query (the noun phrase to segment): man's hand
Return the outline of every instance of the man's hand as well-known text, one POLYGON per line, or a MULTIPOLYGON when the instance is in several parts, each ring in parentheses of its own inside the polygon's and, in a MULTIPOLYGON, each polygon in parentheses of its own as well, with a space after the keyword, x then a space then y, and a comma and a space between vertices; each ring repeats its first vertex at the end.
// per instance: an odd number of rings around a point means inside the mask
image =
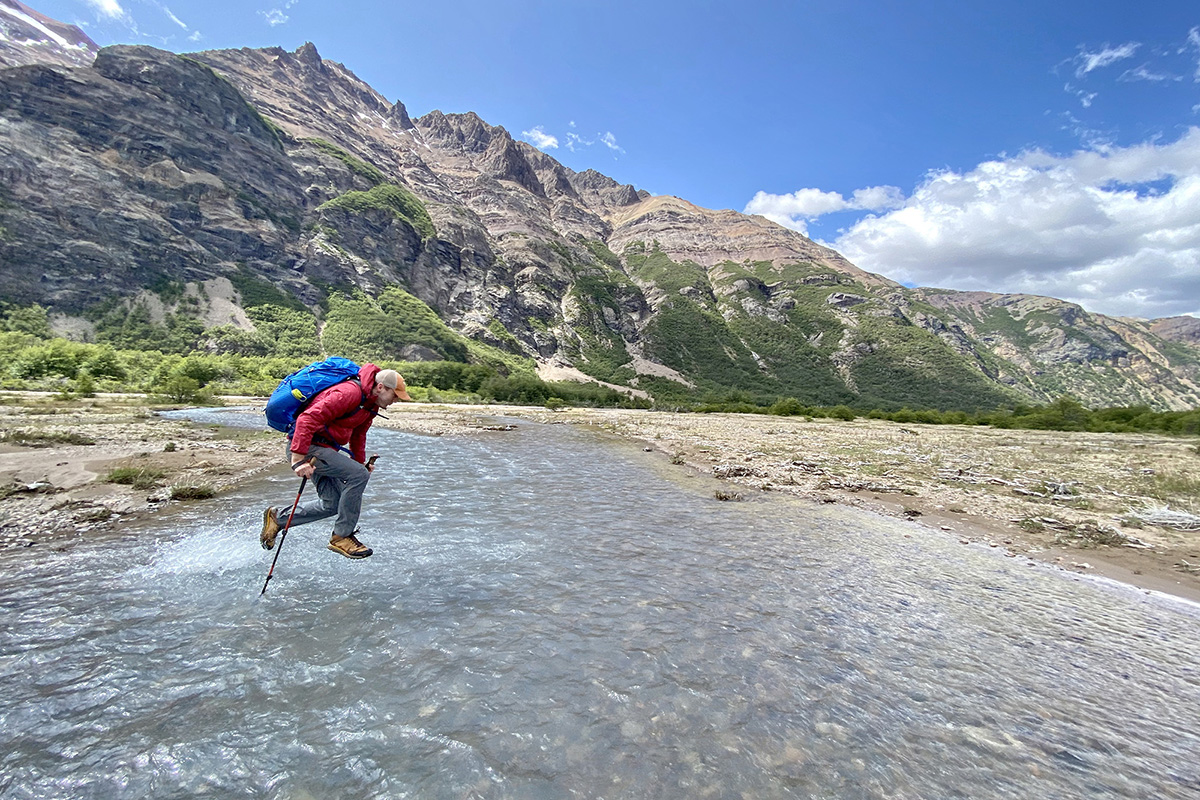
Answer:
POLYGON ((302 478, 307 479, 312 477, 315 471, 316 456, 295 458, 297 454, 293 454, 292 468, 295 473, 302 478))
POLYGON ((375 467, 375 464, 380 455, 374 453, 368 460, 365 465, 368 472, 371 473, 375 467))

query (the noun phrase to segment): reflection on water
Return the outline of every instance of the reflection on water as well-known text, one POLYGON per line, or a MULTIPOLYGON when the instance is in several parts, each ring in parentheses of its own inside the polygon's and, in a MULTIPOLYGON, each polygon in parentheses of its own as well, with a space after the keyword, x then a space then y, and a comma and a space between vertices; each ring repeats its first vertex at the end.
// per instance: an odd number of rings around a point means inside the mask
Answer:
POLYGON ((671 484, 623 451, 576 430, 523 424, 514 432, 460 439, 373 432, 373 448, 385 454, 368 490, 362 536, 377 555, 358 563, 328 553, 323 522, 290 535, 266 598, 256 599, 271 558, 257 544, 258 512, 265 501, 294 495, 296 480, 285 472, 219 500, 164 513, 120 538, 55 552, 0 553, 0 668, 8 678, 0 704, 0 797, 468 797, 1193 798, 1200 795, 1198 616, 1194 608, 1116 587, 1077 582, 904 523, 842 509, 776 502, 722 503, 671 484))

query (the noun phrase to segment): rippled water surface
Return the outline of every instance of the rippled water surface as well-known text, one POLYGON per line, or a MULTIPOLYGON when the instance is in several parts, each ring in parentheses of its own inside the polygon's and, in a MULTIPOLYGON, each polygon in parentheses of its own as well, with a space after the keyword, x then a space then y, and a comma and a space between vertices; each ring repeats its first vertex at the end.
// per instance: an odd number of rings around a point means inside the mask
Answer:
POLYGON ((257 599, 271 558, 257 543, 262 502, 294 499, 298 482, 285 470, 218 500, 167 512, 118 536, 57 552, 47 547, 0 553, 0 670, 0 796, 84 798, 237 797, 301 798, 366 797, 462 798, 677 797, 967 798, 1200 798, 1200 617, 1193 607, 1109 585, 1079 581, 895 520, 783 501, 725 503, 663 479, 641 456, 575 429, 521 423, 513 432, 436 439, 375 430, 371 445, 384 455, 367 491, 362 534, 376 556, 356 563, 326 551, 327 525, 299 527, 289 536, 268 595, 257 599))

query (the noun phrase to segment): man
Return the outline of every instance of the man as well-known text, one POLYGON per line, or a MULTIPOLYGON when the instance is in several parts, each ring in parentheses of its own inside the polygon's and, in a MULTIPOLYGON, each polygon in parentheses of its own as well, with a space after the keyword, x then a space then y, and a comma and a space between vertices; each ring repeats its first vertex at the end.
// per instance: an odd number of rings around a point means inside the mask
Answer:
MULTIPOLYGON (((411 401, 403 378, 398 372, 368 363, 361 368, 357 379, 344 381, 319 392, 297 417, 287 453, 292 468, 301 478, 313 478, 319 499, 296 507, 291 526, 301 525, 337 515, 328 549, 353 559, 368 558, 374 551, 358 541, 356 527, 361 510, 362 495, 374 465, 367 463, 365 450, 366 436, 376 414, 398 400, 411 401)), ((273 549, 280 526, 279 507, 269 506, 264 513, 260 541, 264 549, 273 549)))

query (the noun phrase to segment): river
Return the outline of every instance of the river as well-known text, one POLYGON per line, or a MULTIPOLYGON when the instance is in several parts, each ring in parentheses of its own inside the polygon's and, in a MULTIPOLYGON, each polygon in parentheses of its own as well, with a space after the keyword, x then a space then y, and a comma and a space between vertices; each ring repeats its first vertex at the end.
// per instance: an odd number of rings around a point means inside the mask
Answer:
MULTIPOLYGON (((510 432, 439 438, 373 430, 371 446, 383 456, 367 490, 361 536, 376 555, 354 562, 327 551, 328 525, 319 522, 290 532, 266 597, 258 598, 272 556, 257 543, 263 499, 291 503, 299 483, 285 468, 211 501, 176 506, 113 534, 68 547, 0 551, 0 798, 666 798, 1200 798, 1200 613, 1195 605, 1101 581, 1082 580, 900 520, 774 498, 731 503, 665 477, 642 455, 587 431, 521 422, 510 432)), ((235 412, 212 412, 204 419, 251 426, 259 421, 235 412)))

